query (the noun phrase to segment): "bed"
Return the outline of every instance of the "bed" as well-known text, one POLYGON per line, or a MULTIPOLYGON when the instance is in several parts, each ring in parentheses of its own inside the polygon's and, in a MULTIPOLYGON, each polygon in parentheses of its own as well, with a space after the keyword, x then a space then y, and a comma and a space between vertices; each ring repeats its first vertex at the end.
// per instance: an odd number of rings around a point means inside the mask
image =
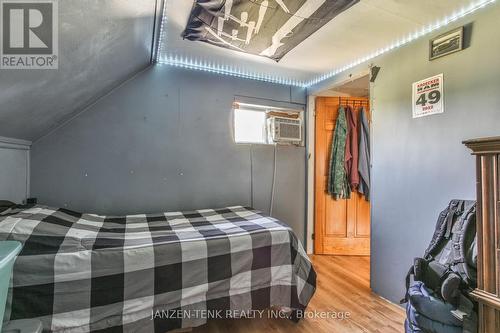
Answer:
POLYGON ((204 324, 210 318, 245 316, 249 311, 280 307, 292 309, 296 319, 299 311, 304 311, 315 291, 316 275, 309 259, 293 232, 286 224, 250 208, 240 206, 218 209, 121 216, 102 216, 37 205, 32 207, 14 206, 0 213, 0 240, 19 240, 25 245, 15 264, 5 318, 13 321, 36 318, 42 321, 45 332, 147 332, 164 333, 173 329, 195 327, 204 324))

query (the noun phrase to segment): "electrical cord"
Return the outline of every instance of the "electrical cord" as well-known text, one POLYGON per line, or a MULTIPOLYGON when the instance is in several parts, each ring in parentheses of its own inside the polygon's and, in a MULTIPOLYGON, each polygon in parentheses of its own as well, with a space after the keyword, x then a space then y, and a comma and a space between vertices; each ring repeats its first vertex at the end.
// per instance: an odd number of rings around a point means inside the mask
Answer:
POLYGON ((254 207, 254 198, 253 179, 253 146, 254 145, 250 144, 250 193, 251 191, 250 205, 253 209, 254 207))
POLYGON ((274 147, 274 159, 273 174, 273 178, 271 192, 270 206, 269 215, 272 216, 273 212, 274 201, 275 193, 276 180, 277 170, 277 145, 275 142, 274 147))

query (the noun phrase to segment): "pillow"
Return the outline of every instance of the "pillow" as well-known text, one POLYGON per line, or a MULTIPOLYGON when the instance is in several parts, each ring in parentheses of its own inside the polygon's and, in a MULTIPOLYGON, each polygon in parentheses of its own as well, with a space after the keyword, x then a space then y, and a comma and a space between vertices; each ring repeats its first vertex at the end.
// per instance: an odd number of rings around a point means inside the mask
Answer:
POLYGON ((10 201, 4 200, 0 200, 0 213, 16 205, 16 204, 10 201))

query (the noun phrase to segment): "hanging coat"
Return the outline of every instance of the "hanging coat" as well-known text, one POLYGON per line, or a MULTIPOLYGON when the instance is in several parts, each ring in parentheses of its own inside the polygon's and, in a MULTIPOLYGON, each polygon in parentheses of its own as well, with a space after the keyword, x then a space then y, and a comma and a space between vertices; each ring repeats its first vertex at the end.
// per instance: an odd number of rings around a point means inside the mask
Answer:
POLYGON ((349 182, 351 190, 356 190, 359 184, 358 159, 358 118, 356 113, 350 106, 346 106, 346 113, 348 132, 346 140, 345 159, 345 167, 347 174, 347 178, 349 182))
POLYGON ((336 123, 332 142, 329 167, 328 188, 327 186, 328 193, 332 195, 336 199, 350 198, 350 191, 345 168, 345 149, 347 133, 347 124, 345 111, 343 107, 339 107, 338 116, 336 123))
POLYGON ((369 123, 367 118, 365 109, 363 107, 359 113, 359 121, 358 125, 359 135, 359 158, 358 167, 360 179, 359 180, 358 192, 364 195, 366 200, 369 201, 370 199, 370 134, 369 123))

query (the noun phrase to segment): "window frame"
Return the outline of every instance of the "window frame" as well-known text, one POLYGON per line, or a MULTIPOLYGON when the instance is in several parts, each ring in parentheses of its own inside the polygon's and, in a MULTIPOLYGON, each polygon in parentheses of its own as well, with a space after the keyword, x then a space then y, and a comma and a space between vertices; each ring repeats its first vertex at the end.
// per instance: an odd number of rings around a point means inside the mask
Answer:
POLYGON ((276 107, 259 104, 248 104, 235 101, 233 105, 232 114, 232 136, 234 144, 243 145, 275 145, 277 144, 282 145, 305 146, 305 135, 304 108, 299 109, 276 107), (237 141, 236 136, 237 129, 236 122, 236 113, 238 110, 254 112, 262 112, 264 115, 264 126, 265 132, 263 133, 264 137, 264 142, 241 141, 237 141), (273 116, 296 119, 300 119, 302 123, 302 142, 274 142, 271 138, 271 132, 269 118, 274 117, 273 116))

